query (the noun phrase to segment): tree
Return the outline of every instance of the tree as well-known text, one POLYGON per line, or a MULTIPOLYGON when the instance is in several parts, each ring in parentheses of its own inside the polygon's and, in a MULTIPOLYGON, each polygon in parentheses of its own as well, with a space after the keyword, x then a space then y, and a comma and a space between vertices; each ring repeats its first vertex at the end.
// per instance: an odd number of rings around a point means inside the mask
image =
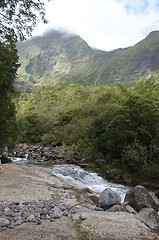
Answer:
POLYGON ((13 1, 7 0, 1 0, 0 3, 0 36, 1 34, 0 41, 2 42, 10 40, 16 40, 19 38, 20 40, 24 40, 27 36, 31 35, 32 32, 36 25, 37 21, 41 20, 45 23, 47 22, 45 18, 45 14, 44 3, 40 0, 11 0, 13 1), (9 40, 8 36, 10 36, 9 40))
POLYGON ((1 112, 0 119, 0 149, 2 149, 7 145, 8 145, 15 140, 14 139, 16 131, 15 110, 14 105, 12 100, 14 92, 13 81, 13 80, 16 76, 16 72, 19 65, 18 63, 18 59, 17 52, 15 47, 15 43, 13 40, 12 45, 10 43, 10 46, 4 44, 0 42, 0 114, 1 112))
POLYGON ((16 77, 17 70, 19 66, 19 60, 17 51, 16 44, 18 40, 23 40, 31 34, 38 20, 42 20, 46 24, 44 5, 43 1, 37 0, 11 0, 1 0, 0 3, 0 114, 1 112, 0 121, 0 151, 3 151, 4 147, 10 144, 14 141, 16 133, 16 126, 15 109, 13 101, 14 87, 14 81, 16 77))

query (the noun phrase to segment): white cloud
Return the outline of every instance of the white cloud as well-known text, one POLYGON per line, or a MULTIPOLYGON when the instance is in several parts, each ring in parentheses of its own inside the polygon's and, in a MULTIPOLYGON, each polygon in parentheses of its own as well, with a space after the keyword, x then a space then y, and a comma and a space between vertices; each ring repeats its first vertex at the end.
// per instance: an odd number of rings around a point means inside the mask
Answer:
POLYGON ((61 28, 67 29, 68 31, 79 34, 90 46, 106 50, 109 50, 117 48, 126 47, 133 45, 145 37, 150 31, 154 30, 159 29, 159 0, 145 0, 141 1, 137 0, 53 0, 51 1, 45 0, 46 4, 46 9, 47 17, 49 20, 49 24, 45 25, 39 24, 38 28, 35 31, 34 35, 40 34, 47 29, 52 28, 56 29, 61 28))

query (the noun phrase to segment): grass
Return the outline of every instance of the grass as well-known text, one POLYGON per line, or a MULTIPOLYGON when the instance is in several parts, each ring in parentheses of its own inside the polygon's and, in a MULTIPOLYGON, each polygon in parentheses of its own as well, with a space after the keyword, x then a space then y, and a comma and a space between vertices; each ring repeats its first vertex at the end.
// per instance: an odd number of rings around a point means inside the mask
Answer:
POLYGON ((91 233, 87 231, 82 229, 81 226, 82 221, 80 220, 78 220, 74 223, 75 229, 79 235, 80 236, 80 240, 100 240, 99 238, 97 239, 96 236, 92 235, 91 233))

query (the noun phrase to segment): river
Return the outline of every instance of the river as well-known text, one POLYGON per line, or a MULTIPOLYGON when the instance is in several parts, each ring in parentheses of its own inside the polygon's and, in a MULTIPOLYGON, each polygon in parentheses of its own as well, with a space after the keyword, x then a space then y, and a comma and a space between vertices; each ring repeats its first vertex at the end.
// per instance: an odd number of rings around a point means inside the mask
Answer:
MULTIPOLYGON (((110 188, 117 192, 121 197, 122 201, 123 201, 126 193, 129 189, 129 187, 120 184, 116 184, 106 180, 97 174, 97 173, 85 170, 80 167, 76 165, 70 164, 62 164, 60 165, 55 165, 45 168, 47 167, 42 167, 42 169, 48 172, 52 175, 54 175, 61 179, 67 184, 73 186, 77 188, 88 188, 99 195, 105 188, 110 188)), ((29 164, 29 161, 27 161, 27 155, 26 158, 12 158, 14 164, 29 164)), ((34 165, 34 167, 40 167, 41 169, 41 165, 34 165)))

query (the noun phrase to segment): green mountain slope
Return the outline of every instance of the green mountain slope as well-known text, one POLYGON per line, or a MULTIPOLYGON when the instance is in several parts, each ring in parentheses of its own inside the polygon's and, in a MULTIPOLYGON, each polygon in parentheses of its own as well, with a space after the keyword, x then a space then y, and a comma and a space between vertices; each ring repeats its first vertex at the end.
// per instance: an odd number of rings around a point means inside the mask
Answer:
POLYGON ((138 78, 148 73, 159 72, 159 31, 152 32, 143 40, 131 47, 123 49, 119 49, 107 52, 90 48, 86 42, 83 39, 76 35, 70 35, 63 32, 51 31, 42 36, 32 38, 25 42, 19 42, 17 47, 19 51, 20 60, 22 64, 18 74, 18 84, 27 91, 36 85, 48 80, 55 81, 66 81, 70 83, 78 82, 84 85, 91 84, 95 85, 104 84, 109 84, 114 85, 118 83, 123 83, 127 85, 130 85, 137 81, 138 78))

